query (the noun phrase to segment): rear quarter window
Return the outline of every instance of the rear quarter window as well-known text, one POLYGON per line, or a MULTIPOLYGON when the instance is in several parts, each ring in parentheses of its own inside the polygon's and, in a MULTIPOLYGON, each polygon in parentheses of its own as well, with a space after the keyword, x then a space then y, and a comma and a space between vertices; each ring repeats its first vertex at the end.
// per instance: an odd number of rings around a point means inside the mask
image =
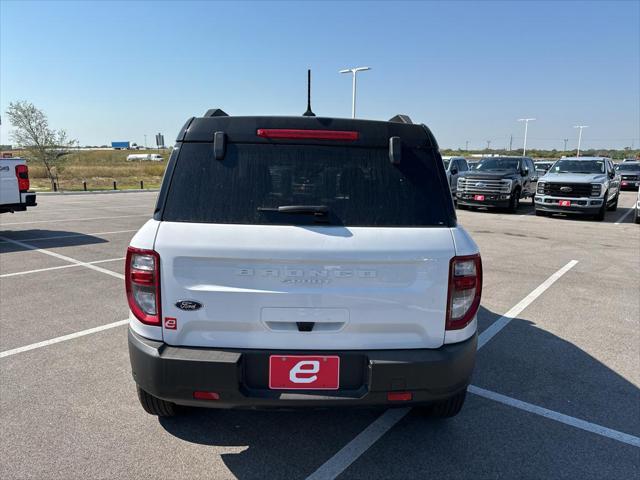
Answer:
POLYGON ((401 165, 392 165, 386 148, 375 148, 271 144, 228 144, 224 160, 214 159, 212 143, 184 143, 181 147, 168 188, 162 218, 166 221, 199 223, 304 225, 317 224, 355 226, 410 227, 449 226, 456 223, 450 199, 442 184, 443 169, 433 150, 418 148, 403 148, 401 165), (322 217, 306 214, 291 214, 265 210, 289 205, 328 206, 328 214, 322 217))

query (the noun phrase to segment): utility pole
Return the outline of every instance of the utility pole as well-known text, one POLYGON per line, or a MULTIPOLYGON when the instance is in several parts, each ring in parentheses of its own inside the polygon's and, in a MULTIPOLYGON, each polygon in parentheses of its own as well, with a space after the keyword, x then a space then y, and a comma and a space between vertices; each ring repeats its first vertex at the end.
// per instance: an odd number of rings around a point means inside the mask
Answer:
POLYGON ((573 127, 580 130, 579 131, 578 141, 577 152, 577 157, 581 156, 580 155, 581 141, 582 136, 582 132, 584 128, 588 128, 590 126, 584 125, 577 125, 573 127))
POLYGON ((529 121, 534 121, 537 119, 533 118, 521 118, 516 121, 521 122, 525 122, 524 144, 523 147, 523 155, 521 156, 526 156, 527 136, 528 129, 528 125, 529 121))
POLYGON ((487 150, 491 150, 490 149, 491 140, 487 140, 486 143, 487 141, 487 150))
POLYGON ((564 141, 564 150, 562 151, 566 152, 567 150, 567 148, 568 138, 565 138, 564 141))
POLYGON ((469 151, 468 149, 469 141, 467 141, 469 140, 465 141, 465 151, 469 152, 467 151, 469 151))
POLYGON ((147 148, 147 136, 148 135, 144 134, 144 141, 145 151, 147 148))
POLYGON ((513 137, 512 133, 510 136, 509 147, 509 151, 513 150, 512 149, 513 137))
POLYGON ((356 67, 352 68, 346 69, 340 71, 340 73, 352 73, 352 118, 355 118, 356 106, 356 77, 358 72, 369 70, 372 69, 369 67, 356 67))

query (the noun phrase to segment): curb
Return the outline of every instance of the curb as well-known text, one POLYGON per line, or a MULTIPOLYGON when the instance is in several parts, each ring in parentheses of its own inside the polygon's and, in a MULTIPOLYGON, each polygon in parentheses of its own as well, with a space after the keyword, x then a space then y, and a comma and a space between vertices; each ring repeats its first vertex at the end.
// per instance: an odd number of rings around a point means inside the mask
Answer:
POLYGON ((36 192, 36 196, 59 195, 76 195, 99 194, 108 194, 131 193, 158 192, 161 190, 159 189, 146 189, 142 190, 138 189, 132 189, 128 190, 108 190, 86 191, 70 191, 48 192, 36 192))

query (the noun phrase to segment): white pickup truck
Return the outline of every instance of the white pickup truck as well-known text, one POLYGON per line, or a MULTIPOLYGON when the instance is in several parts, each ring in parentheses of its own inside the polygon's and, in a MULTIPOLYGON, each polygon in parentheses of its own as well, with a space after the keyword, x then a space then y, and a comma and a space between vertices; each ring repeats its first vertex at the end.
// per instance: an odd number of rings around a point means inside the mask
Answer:
POLYGON ((29 191, 30 185, 28 173, 28 168, 24 159, 20 158, 0 158, 0 213, 20 211, 24 211, 29 207, 36 206, 36 192, 29 191))

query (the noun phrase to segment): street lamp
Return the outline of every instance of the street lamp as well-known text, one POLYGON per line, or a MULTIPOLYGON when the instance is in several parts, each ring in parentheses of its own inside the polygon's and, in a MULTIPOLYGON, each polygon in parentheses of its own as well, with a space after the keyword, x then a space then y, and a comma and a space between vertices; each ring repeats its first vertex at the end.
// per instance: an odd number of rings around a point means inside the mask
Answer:
POLYGON ((537 119, 533 118, 521 118, 516 121, 521 122, 525 122, 524 147, 523 145, 523 157, 526 156, 527 135, 528 131, 528 125, 529 121, 534 121, 537 119))
POLYGON ((370 67, 355 67, 347 69, 341 70, 340 69, 340 73, 352 73, 352 118, 355 118, 356 104, 356 76, 358 72, 363 71, 370 70, 370 67))
POLYGON ((573 127, 579 129, 579 134, 577 152, 577 157, 579 157, 580 153, 581 144, 582 132, 584 128, 589 128, 589 126, 585 125, 577 125, 573 127))

